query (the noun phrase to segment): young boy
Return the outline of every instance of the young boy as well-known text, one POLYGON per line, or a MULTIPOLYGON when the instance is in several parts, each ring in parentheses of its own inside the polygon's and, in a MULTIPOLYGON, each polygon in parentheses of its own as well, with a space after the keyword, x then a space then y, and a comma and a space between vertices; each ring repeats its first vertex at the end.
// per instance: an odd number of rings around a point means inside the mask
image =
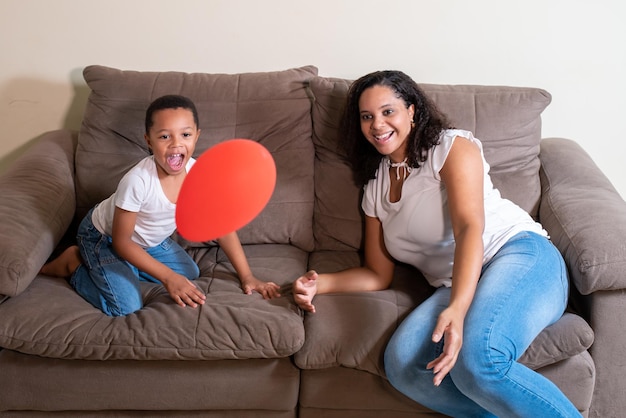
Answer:
MULTIPOLYGON (((191 282, 199 276, 198 266, 184 250, 170 238, 176 227, 175 220, 176 201, 185 177, 195 161, 192 157, 200 133, 197 110, 193 102, 184 96, 168 95, 157 99, 147 108, 145 124, 145 139, 153 154, 142 160, 123 177, 114 194, 91 209, 80 224, 77 234, 78 244, 67 249, 57 258, 43 266, 40 273, 60 277, 70 277, 70 285, 84 298, 109 316, 124 316, 143 307, 139 282, 146 281, 162 283, 174 301, 181 306, 196 307, 205 303, 206 295, 191 282)), ((277 284, 258 280, 251 272, 236 232, 232 232, 217 240, 238 273, 244 292, 249 295, 254 289, 267 298, 279 297, 277 284)))

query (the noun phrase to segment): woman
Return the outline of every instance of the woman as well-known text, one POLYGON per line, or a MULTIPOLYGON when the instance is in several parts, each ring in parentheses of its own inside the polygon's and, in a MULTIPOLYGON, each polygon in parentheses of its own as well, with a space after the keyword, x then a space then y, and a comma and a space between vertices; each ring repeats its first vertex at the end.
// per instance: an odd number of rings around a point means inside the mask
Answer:
POLYGON ((420 270, 437 291, 410 314, 395 332, 385 351, 385 371, 391 383, 401 392, 429 408, 451 416, 510 417, 572 417, 581 415, 552 382, 516 361, 542 329, 560 318, 567 303, 568 281, 563 259, 541 226, 522 209, 500 195, 491 182, 480 142, 468 131, 451 129, 445 117, 406 74, 396 71, 381 71, 366 75, 353 83, 349 91, 343 127, 346 149, 358 179, 365 186, 362 207, 366 216, 364 266, 330 274, 307 273, 294 282, 294 298, 303 309, 314 313, 313 297, 319 293, 386 289, 391 283, 395 260, 411 264, 420 270))

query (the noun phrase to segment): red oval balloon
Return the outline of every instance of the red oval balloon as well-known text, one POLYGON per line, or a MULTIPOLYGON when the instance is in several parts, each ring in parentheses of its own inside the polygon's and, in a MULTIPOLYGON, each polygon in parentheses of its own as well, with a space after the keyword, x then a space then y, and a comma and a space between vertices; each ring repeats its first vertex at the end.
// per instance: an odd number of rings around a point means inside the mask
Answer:
POLYGON ((274 161, 268 150, 257 142, 247 139, 232 139, 220 143, 210 148, 199 157, 185 178, 179 194, 176 209, 176 223, 179 234, 187 240, 197 242, 213 240, 243 227, 255 218, 267 204, 274 190, 276 179, 276 169, 274 161))

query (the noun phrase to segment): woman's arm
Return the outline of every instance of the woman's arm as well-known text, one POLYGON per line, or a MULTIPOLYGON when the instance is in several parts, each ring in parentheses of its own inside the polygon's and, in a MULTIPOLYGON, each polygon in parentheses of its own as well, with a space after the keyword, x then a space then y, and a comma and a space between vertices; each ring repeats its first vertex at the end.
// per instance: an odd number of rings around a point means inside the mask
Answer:
POLYGON ((363 267, 357 267, 334 273, 318 274, 312 271, 299 278, 294 282, 293 291, 295 301, 301 308, 310 312, 315 312, 315 308, 312 302, 315 294, 382 290, 389 286, 393 277, 394 262, 385 248, 382 231, 382 225, 378 218, 366 216, 365 227, 365 258, 363 267))
POLYGON ((236 232, 232 232, 216 240, 222 248, 238 274, 244 293, 251 294, 254 289, 261 294, 265 299, 269 299, 280 296, 279 290, 279 286, 273 282, 265 282, 257 278, 253 275, 237 234, 236 232))
POLYGON ((480 274, 484 252, 482 237, 484 229, 484 196, 483 187, 484 181, 483 162, 478 146, 465 138, 457 137, 454 142, 440 174, 447 190, 448 202, 455 241, 454 263, 452 277, 451 299, 448 308, 441 313, 432 336, 433 342, 438 342, 445 335, 444 351, 441 356, 429 363, 427 367, 432 369, 435 374, 434 383, 439 385, 447 373, 451 370, 455 363, 462 344, 464 319, 473 299, 480 274))
POLYGON ((116 207, 114 215, 112 233, 112 245, 117 254, 140 270, 148 274, 161 281, 174 301, 181 306, 190 306, 194 307, 205 302, 206 297, 190 280, 174 271, 148 254, 145 250, 131 239, 135 227, 137 214, 120 208, 116 207))

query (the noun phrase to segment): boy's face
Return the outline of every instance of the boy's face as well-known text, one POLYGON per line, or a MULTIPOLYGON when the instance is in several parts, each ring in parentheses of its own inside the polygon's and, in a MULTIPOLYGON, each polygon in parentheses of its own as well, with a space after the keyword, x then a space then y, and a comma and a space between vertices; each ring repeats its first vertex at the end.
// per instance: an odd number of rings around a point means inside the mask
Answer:
POLYGON ((185 168, 194 151, 200 132, 194 121, 192 111, 182 108, 165 109, 154 112, 153 117, 153 124, 149 132, 144 136, 152 152, 159 172, 159 176, 185 174, 186 172, 185 168))

